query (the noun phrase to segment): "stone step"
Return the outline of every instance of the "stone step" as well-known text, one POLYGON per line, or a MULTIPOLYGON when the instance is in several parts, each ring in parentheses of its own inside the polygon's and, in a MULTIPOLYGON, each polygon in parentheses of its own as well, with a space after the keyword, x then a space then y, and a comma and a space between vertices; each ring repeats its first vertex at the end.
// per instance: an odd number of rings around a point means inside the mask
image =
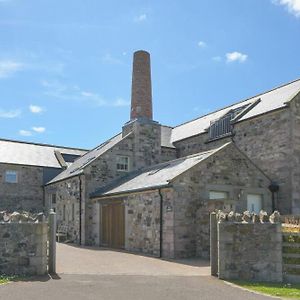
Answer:
POLYGON ((282 245, 284 247, 299 247, 300 249, 300 243, 295 243, 283 242, 282 245))
POLYGON ((286 269, 286 268, 293 269, 300 269, 300 264, 296 265, 298 264, 283 264, 283 268, 286 269))
POLYGON ((300 258, 300 254, 296 253, 283 253, 283 257, 288 258, 300 258))
POLYGON ((287 236, 293 236, 300 237, 300 232, 282 232, 282 235, 287 236))
POLYGON ((300 276, 298 275, 283 274, 285 275, 283 277, 285 282, 292 283, 300 283, 300 276))

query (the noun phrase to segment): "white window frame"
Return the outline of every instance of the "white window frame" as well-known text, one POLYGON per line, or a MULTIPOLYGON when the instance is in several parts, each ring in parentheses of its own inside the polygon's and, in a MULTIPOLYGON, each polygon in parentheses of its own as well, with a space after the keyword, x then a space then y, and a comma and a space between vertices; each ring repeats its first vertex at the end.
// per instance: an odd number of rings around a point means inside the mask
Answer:
POLYGON ((251 213, 254 212, 257 214, 259 214, 260 210, 263 209, 263 194, 255 193, 247 193, 247 198, 246 196, 247 202, 247 210, 251 212, 251 213), (253 198, 257 197, 256 201, 257 200, 259 200, 258 204, 259 204, 260 207, 261 208, 256 211, 254 209, 254 204, 252 204, 252 208, 249 208, 250 196, 255 197, 253 198))
POLYGON ((18 171, 14 170, 6 170, 5 173, 5 182, 8 183, 18 183, 18 171), (16 176, 14 178, 14 180, 9 179, 8 175, 9 176, 13 176, 12 175, 16 176))
POLYGON ((228 200, 229 198, 229 193, 228 191, 224 191, 210 190, 209 193, 209 199, 212 200, 228 200), (219 194, 219 195, 223 194, 226 196, 224 197, 212 197, 212 194, 216 194, 215 195, 219 194))
POLYGON ((124 172, 129 172, 130 160, 131 159, 127 156, 122 155, 118 155, 116 158, 116 167, 117 171, 124 172), (122 159, 126 159, 127 160, 127 164, 126 162, 122 162, 122 159))

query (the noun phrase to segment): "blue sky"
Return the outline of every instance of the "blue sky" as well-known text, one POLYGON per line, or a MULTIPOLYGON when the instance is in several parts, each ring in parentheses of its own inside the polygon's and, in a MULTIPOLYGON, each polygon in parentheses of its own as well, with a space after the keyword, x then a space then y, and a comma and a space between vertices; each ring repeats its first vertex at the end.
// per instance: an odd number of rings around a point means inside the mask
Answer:
POLYGON ((191 0, 187 1, 171 0, 132 1, 72 0, 59 1, 55 0, 0 0, 0 137, 5 138, 88 148, 93 147, 120 131, 122 126, 129 118, 132 55, 135 50, 143 49, 151 52, 152 68, 154 118, 163 124, 174 126, 217 109, 300 77, 300 0, 214 0, 207 1, 191 0))

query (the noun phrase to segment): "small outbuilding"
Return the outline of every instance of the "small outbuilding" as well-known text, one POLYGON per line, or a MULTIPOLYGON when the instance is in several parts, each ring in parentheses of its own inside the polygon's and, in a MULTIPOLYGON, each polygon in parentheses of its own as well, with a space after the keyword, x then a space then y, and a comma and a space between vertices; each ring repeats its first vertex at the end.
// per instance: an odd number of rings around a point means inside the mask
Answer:
POLYGON ((210 246, 209 241, 209 212, 220 209, 229 211, 233 210, 241 212, 247 210, 258 213, 262 209, 270 212, 272 207, 271 200, 271 195, 268 189, 270 182, 268 177, 232 143, 228 143, 219 148, 155 165, 143 170, 132 172, 127 176, 92 194, 91 197, 96 204, 98 219, 93 225, 93 233, 100 246, 106 246, 165 258, 198 257, 208 258, 210 246))

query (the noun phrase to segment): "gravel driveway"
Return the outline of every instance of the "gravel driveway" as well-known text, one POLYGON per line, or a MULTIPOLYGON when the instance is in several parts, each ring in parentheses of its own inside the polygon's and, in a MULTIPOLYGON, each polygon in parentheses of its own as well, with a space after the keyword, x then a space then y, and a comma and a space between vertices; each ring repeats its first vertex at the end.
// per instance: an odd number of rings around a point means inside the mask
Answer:
POLYGON ((249 292, 229 285, 220 280, 209 276, 210 269, 207 262, 199 260, 188 260, 168 261, 126 253, 96 248, 78 247, 70 245, 58 244, 57 263, 58 276, 51 278, 47 276, 26 281, 15 282, 0 286, 0 299, 10 299, 19 300, 30 299, 61 300, 89 299, 118 300, 124 299, 133 300, 204 300, 208 299, 219 300, 236 299, 249 300, 256 299, 260 300, 273 298, 249 292))

